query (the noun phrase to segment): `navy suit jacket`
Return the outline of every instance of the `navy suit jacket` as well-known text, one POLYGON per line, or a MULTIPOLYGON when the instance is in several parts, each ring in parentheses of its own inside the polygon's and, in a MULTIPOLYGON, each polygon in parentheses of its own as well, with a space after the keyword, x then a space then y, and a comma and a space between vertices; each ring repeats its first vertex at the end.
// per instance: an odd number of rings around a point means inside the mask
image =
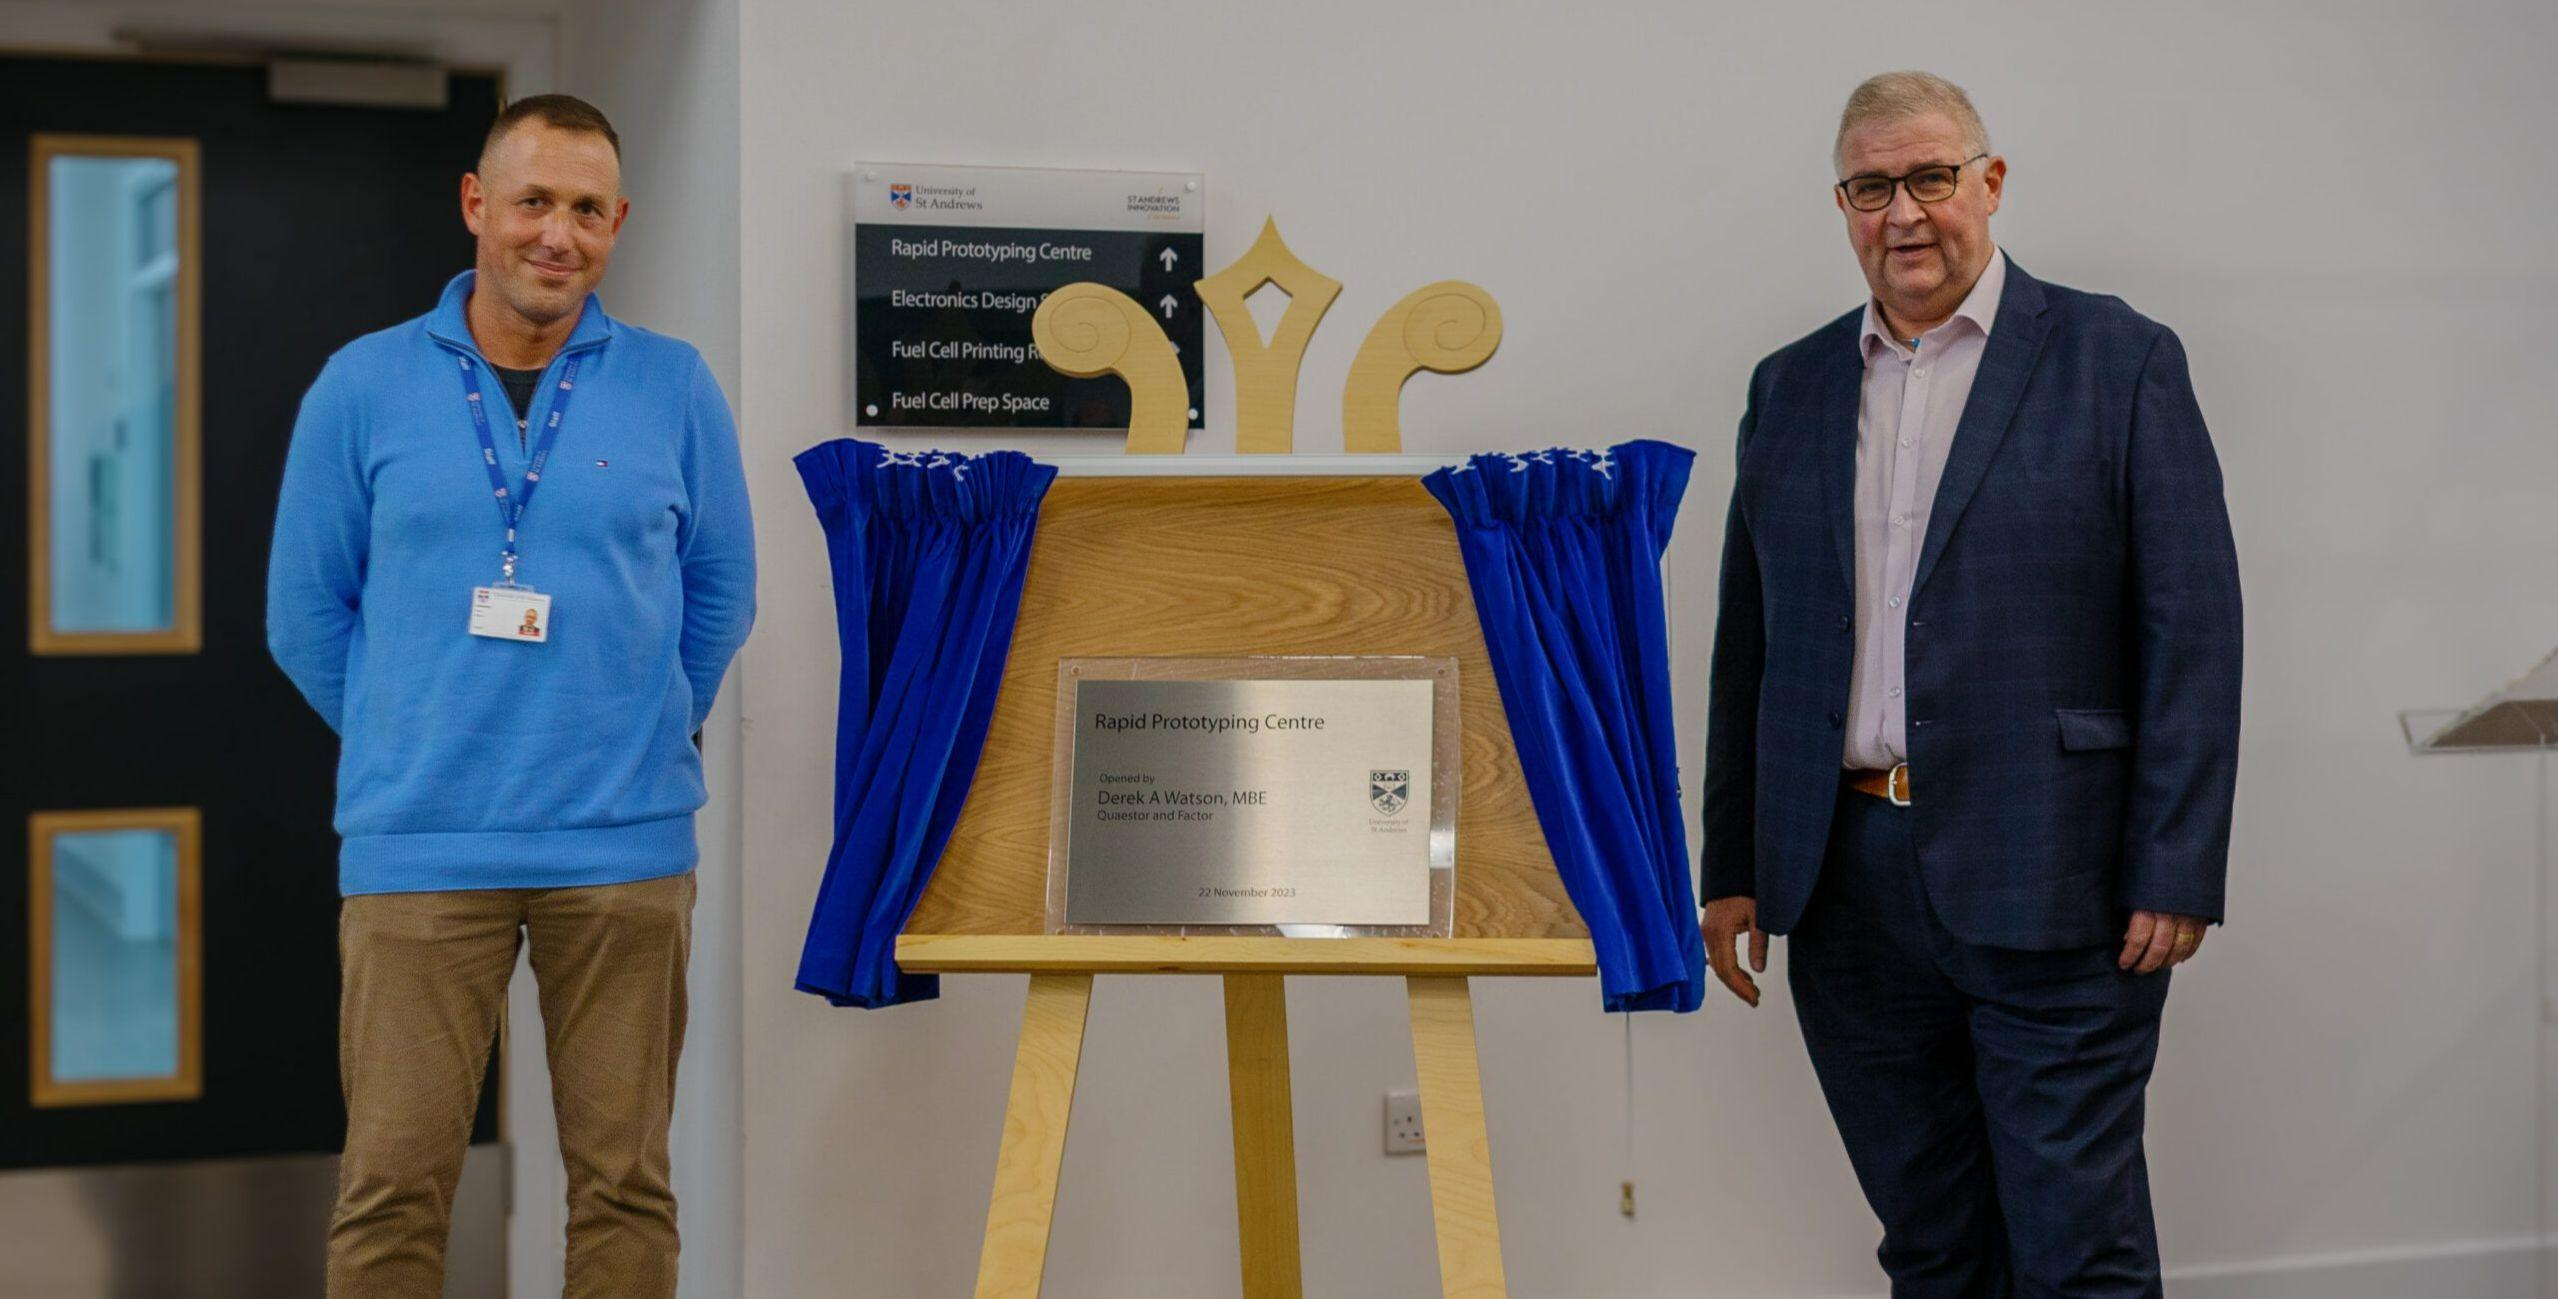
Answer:
MULTIPOLYGON (((2011 262, 2001 303, 1948 456, 1907 600, 1906 707, 1913 843, 1928 898, 1954 935, 1975 944, 2052 950, 2118 940, 2129 909, 2222 917, 2239 723, 2242 600, 2221 475, 2175 334, 2117 300, 2041 283, 2011 262)), ((1703 893, 1756 898, 1761 928, 1786 934, 1801 917, 1822 864, 1840 782, 1853 653, 1854 490, 1862 364, 1861 307, 1765 359, 1752 376, 1727 524, 1711 675, 1703 818, 1703 893)))

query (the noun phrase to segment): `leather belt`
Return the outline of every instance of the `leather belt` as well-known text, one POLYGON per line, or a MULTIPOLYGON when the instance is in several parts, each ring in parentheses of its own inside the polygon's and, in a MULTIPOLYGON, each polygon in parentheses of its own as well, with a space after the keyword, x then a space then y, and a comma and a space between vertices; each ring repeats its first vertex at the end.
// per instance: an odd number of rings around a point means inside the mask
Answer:
POLYGON ((1851 772, 1848 781, 1849 787, 1858 792, 1887 801, 1896 806, 1906 807, 1911 805, 1909 766, 1904 761, 1888 771, 1872 770, 1856 770, 1851 772))

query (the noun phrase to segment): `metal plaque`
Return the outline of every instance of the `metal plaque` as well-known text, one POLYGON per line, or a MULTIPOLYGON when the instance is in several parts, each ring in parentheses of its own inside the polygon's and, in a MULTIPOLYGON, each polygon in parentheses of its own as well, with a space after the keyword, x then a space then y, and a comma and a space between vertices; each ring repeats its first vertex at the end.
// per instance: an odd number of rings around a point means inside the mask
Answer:
POLYGON ((1452 856, 1452 810, 1436 807, 1440 692, 1453 699, 1453 665, 1439 659, 1290 660, 1298 676, 1213 679, 1099 679, 1071 673, 1061 684, 1071 746, 1070 775, 1060 786, 1065 926, 1420 927, 1433 924, 1433 867, 1452 856), (1333 665, 1334 677, 1304 677, 1308 663, 1333 665), (1373 679, 1382 664, 1401 664, 1401 679, 1373 679))

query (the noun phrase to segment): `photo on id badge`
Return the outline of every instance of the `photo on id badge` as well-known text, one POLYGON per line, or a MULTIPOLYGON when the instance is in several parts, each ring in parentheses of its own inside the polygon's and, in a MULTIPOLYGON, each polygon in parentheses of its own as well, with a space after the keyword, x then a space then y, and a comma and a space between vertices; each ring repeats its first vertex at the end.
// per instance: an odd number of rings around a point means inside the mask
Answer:
POLYGON ((474 587, 469 629, 471 635, 543 644, 548 638, 550 597, 525 587, 474 587))

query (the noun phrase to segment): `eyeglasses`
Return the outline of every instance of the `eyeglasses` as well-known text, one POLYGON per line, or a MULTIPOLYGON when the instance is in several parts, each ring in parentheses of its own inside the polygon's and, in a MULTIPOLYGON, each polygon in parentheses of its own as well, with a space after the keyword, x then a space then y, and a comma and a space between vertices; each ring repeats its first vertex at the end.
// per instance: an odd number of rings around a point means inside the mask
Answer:
POLYGON ((1861 175, 1847 178, 1836 185, 1850 207, 1861 212, 1879 211, 1891 205, 1896 187, 1906 187, 1912 198, 1922 204, 1932 204, 1949 198, 1956 192, 1961 168, 1990 155, 1982 152, 1953 165, 1935 165, 1917 169, 1903 176, 1861 175))

